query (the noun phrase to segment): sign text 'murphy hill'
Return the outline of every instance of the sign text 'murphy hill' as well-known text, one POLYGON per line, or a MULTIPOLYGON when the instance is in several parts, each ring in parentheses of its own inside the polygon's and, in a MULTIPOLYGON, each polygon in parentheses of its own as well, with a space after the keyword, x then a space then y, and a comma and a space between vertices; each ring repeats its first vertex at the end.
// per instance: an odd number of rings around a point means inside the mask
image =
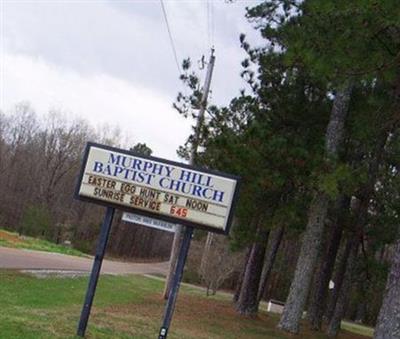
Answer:
POLYGON ((151 186, 158 186, 162 189, 167 189, 172 190, 178 193, 188 194, 198 198, 219 202, 223 201, 224 192, 214 189, 213 180, 211 176, 207 176, 185 169, 177 168, 163 164, 159 164, 152 161, 145 160, 123 155, 117 155, 110 153, 109 158, 106 164, 99 161, 95 162, 93 170, 95 173, 99 173, 114 177, 131 181, 140 184, 144 183, 151 186), (174 172, 179 172, 177 176, 179 180, 173 179, 174 172))
POLYGON ((141 210, 178 219, 185 220, 224 232, 226 228, 236 186, 236 180, 225 176, 212 174, 181 166, 175 163, 166 162, 135 156, 99 146, 90 146, 87 159, 79 189, 78 195, 85 197, 109 202, 129 208, 141 210))

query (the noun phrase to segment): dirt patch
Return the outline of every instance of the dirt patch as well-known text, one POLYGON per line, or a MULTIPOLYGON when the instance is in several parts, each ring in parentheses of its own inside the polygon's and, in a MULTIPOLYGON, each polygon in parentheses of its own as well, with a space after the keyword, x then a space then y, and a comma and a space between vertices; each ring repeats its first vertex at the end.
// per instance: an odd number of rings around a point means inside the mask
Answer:
MULTIPOLYGON (((230 336, 235 339, 262 338, 272 338, 287 339, 291 338, 304 339, 316 339, 325 338, 324 333, 317 333, 308 329, 306 323, 302 327, 302 332, 296 336, 289 335, 276 329, 279 318, 262 312, 255 318, 249 318, 243 317, 237 314, 232 304, 228 301, 219 301, 198 296, 186 295, 181 294, 178 298, 172 323, 170 328, 174 333, 173 337, 192 338, 226 338, 230 336)), ((107 307, 106 312, 110 312, 117 318, 125 319, 131 315, 152 321, 158 317, 160 325, 165 303, 159 294, 146 296, 146 301, 139 304, 122 305, 107 307)), ((367 337, 355 334, 345 331, 341 331, 337 339, 366 339, 367 337)))
POLYGON ((0 231, 0 239, 3 240, 13 243, 21 243, 22 241, 19 237, 18 235, 14 234, 1 230, 0 231))

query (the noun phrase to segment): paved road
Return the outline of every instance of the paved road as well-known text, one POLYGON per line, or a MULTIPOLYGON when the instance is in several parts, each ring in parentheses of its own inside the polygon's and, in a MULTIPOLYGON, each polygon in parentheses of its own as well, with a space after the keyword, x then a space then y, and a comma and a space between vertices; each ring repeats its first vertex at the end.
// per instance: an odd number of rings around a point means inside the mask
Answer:
MULTIPOLYGON (((55 270, 86 271, 90 271, 92 266, 93 258, 85 258, 60 254, 37 251, 0 247, 0 268, 36 270, 36 269, 55 270)), ((168 267, 168 262, 156 263, 132 263, 104 260, 101 272, 109 274, 166 274, 168 267)))

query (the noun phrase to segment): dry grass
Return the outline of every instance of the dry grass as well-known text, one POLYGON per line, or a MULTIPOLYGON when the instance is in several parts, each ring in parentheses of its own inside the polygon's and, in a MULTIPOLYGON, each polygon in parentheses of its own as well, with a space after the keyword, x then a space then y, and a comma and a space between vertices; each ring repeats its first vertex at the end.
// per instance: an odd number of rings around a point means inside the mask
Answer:
MULTIPOLYGON (((0 337, 17 339, 36 338, 75 338, 75 332, 87 284, 87 278, 52 278, 39 279, 11 271, 0 271, 0 303, 3 309, 0 313, 0 337)), ((139 276, 101 276, 87 332, 87 338, 156 338, 160 327, 164 308, 164 300, 160 299, 164 283, 160 280, 139 276)), ((262 339, 321 339, 327 337, 322 333, 316 333, 303 328, 301 334, 295 337, 281 332, 275 328, 279 317, 262 312, 257 318, 243 318, 236 314, 230 301, 216 297, 208 298, 195 289, 182 286, 170 331, 169 339, 210 339, 262 339)), ((338 339, 363 339, 367 337, 342 330, 338 339)))
POLYGON ((14 244, 19 243, 23 242, 22 241, 19 236, 15 233, 8 232, 3 230, 0 230, 0 240, 14 244))
POLYGON ((16 233, 7 231, 0 229, 0 246, 15 248, 35 250, 41 251, 58 253, 79 256, 87 256, 87 255, 73 248, 60 245, 41 239, 31 237, 27 236, 20 236, 16 233))

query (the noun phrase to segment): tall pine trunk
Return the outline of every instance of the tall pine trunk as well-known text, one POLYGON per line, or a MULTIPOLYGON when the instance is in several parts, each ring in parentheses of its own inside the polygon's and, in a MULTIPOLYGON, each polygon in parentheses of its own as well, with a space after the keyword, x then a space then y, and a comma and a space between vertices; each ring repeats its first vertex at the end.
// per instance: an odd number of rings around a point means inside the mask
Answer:
POLYGON ((246 270, 247 265, 250 255, 252 248, 252 246, 249 246, 246 251, 246 255, 245 257, 243 269, 242 269, 237 282, 234 295, 233 296, 233 303, 237 303, 239 299, 241 291, 243 281, 246 270))
POLYGON ((263 269, 261 275, 259 288, 257 297, 258 305, 262 298, 264 294, 266 286, 273 268, 278 251, 283 237, 284 231, 284 227, 282 226, 277 229, 274 233, 269 250, 267 251, 263 269))
POLYGON ((253 245, 247 263, 245 272, 241 286, 241 291, 236 305, 236 310, 239 314, 249 316, 255 316, 258 311, 258 301, 257 296, 263 264, 269 231, 263 230, 259 230, 258 235, 258 240, 253 245))
MULTIPOLYGON (((385 293, 375 329, 374 339, 379 339, 400 338, 400 261, 400 229, 398 235, 395 245, 394 253, 391 266, 386 285, 385 293)), ((394 97, 394 105, 393 114, 394 116, 398 115, 400 108, 400 65, 398 64, 396 81, 395 82, 393 97, 394 97)), ((397 123, 392 128, 397 128, 399 123, 397 119, 397 123)))
POLYGON ((309 222, 302 241, 302 245, 296 267, 295 273, 292 282, 287 300, 278 327, 292 333, 298 333, 299 329, 299 324, 303 311, 314 271, 316 261, 320 247, 324 225, 325 218, 329 200, 326 194, 320 192, 314 197, 309 214, 309 222))
POLYGON ((326 306, 329 284, 332 274, 343 231, 343 226, 345 217, 349 208, 350 198, 341 196, 338 200, 337 205, 333 212, 340 216, 335 218, 333 225, 327 244, 327 249, 323 254, 321 260, 321 264, 315 274, 314 279, 314 287, 310 294, 308 313, 308 319, 313 330, 321 330, 323 316, 326 306))
MULTIPOLYGON (((298 333, 300 320, 304 309, 317 259, 320 248, 329 201, 329 197, 325 192, 316 191, 309 210, 308 221, 304 234, 299 257, 296 267, 295 273, 285 305, 284 310, 277 328, 293 333, 298 333)), ((351 86, 347 86, 342 90, 338 91, 335 97, 329 122, 326 133, 326 152, 327 158, 336 158, 338 154, 338 149, 342 142, 345 122, 348 111, 351 93, 351 86)))
POLYGON ((391 267, 386 286, 385 294, 378 318, 376 327, 375 328, 374 339, 385 339, 400 338, 400 236, 395 245, 395 249, 391 267))
POLYGON ((333 280, 335 284, 332 294, 327 307, 325 317, 329 324, 331 320, 335 311, 336 306, 343 283, 346 271, 347 263, 351 250, 352 245, 350 239, 348 239, 345 246, 344 250, 339 259, 338 267, 337 267, 335 275, 333 280))
POLYGON ((347 267, 344 276, 343 283, 339 292, 339 297, 327 330, 328 337, 336 337, 340 328, 340 324, 346 310, 350 296, 350 293, 354 268, 358 250, 359 243, 363 241, 362 237, 367 223, 371 197, 373 193, 377 178, 380 161, 384 151, 384 146, 388 135, 384 132, 378 143, 373 157, 369 164, 368 176, 368 180, 364 187, 358 192, 359 199, 354 202, 352 207, 355 212, 356 218, 352 237, 350 240, 350 250, 349 257, 347 261, 347 267))
POLYGON ((352 281, 353 283, 354 268, 356 263, 358 248, 359 241, 358 237, 355 233, 350 240, 349 238, 349 243, 350 251, 348 259, 344 276, 343 283, 339 292, 339 298, 338 298, 332 318, 329 323, 327 330, 327 334, 329 338, 335 338, 340 330, 340 326, 342 318, 343 318, 349 302, 351 291, 352 281))

